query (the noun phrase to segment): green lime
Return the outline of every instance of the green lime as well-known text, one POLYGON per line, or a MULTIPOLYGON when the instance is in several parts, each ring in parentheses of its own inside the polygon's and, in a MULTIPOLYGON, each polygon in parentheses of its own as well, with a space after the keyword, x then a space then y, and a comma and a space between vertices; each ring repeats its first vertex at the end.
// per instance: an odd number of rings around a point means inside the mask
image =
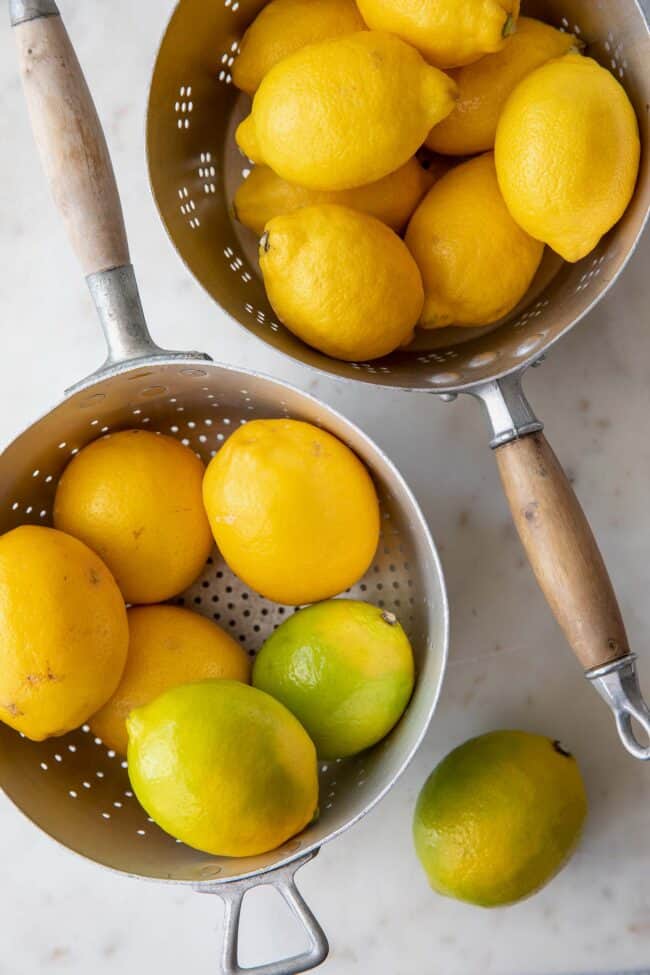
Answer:
POLYGON ((216 679, 175 686, 144 706, 133 710, 126 721, 129 735, 128 772, 135 793, 142 806, 162 829, 194 848, 216 855, 249 856, 272 850, 303 829, 315 816, 318 799, 316 751, 305 730, 285 707, 265 693, 233 680, 216 679))
POLYGON ((386 736, 400 718, 410 698, 414 680, 413 654, 408 638, 394 615, 370 604, 353 600, 337 599, 321 602, 297 612, 282 624, 266 641, 256 659, 253 670, 253 684, 281 701, 301 722, 314 742, 320 758, 331 759, 351 756, 373 745, 386 736))
POLYGON ((485 907, 499 906, 519 901, 542 887, 561 869, 578 843, 587 810, 587 801, 583 782, 576 760, 557 742, 535 734, 518 731, 496 731, 470 740, 450 753, 431 774, 420 793, 415 812, 413 830, 416 851, 433 889, 444 895, 485 907))

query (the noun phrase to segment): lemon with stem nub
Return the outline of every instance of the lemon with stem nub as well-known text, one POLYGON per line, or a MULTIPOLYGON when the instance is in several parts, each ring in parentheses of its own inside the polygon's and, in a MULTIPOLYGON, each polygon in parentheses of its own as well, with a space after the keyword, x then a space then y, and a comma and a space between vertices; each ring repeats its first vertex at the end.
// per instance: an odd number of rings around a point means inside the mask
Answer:
POLYGON ((422 309, 423 297, 422 279, 415 260, 402 240, 378 219, 344 206, 325 204, 305 208, 270 220, 260 244, 260 264, 269 301, 284 325, 305 342, 327 355, 349 361, 375 359, 388 354, 410 341, 422 309))
POLYGON ((457 92, 456 85, 447 75, 428 64, 414 48, 389 33, 365 31, 306 46, 275 65, 265 76, 254 97, 251 114, 237 127, 236 140, 246 157, 270 167, 285 180, 315 190, 341 190, 364 185, 380 179, 402 166, 420 147, 433 126, 452 111, 457 92))
POLYGON ((118 685, 127 658, 128 637, 127 614, 122 596, 110 571, 100 558, 83 543, 65 533, 46 527, 24 525, 0 536, 0 720, 35 741, 62 735, 78 727, 103 705, 118 685))
POLYGON ((594 249, 603 235, 616 224, 627 208, 636 184, 640 155, 639 127, 634 109, 623 87, 613 75, 592 59, 574 53, 546 64, 527 76, 515 89, 507 101, 499 120, 495 146, 496 169, 502 194, 513 218, 531 236, 547 244, 568 262, 578 261, 594 249))
POLYGON ((376 218, 398 233, 402 230, 424 194, 445 171, 444 162, 441 158, 434 159, 430 168, 424 169, 415 158, 411 158, 399 169, 375 182, 349 190, 327 191, 310 190, 284 180, 266 166, 256 166, 237 190, 233 202, 234 215, 240 222, 261 236, 267 223, 276 216, 282 216, 308 206, 327 204, 339 204, 365 213, 376 218))
POLYGON ((459 98, 451 114, 434 127, 425 144, 435 152, 452 155, 467 155, 493 149, 499 117, 507 98, 522 79, 550 59, 563 55, 578 44, 574 36, 533 18, 520 17, 516 30, 500 52, 488 55, 469 65, 449 71, 458 86, 459 98))
POLYGON ((542 259, 544 245, 528 234, 516 223, 505 204, 498 185, 493 154, 486 153, 452 169, 435 184, 422 201, 410 221, 405 240, 422 274, 425 296, 420 325, 430 330, 453 324, 474 327, 489 324, 508 314, 524 296, 532 281, 542 259))
POLYGON ((372 563, 379 539, 379 502, 370 474, 353 451, 333 435, 309 423, 290 419, 257 419, 243 425, 231 435, 212 460, 206 472, 203 489, 205 505, 217 545, 232 571, 248 586, 275 602, 294 605, 326 599, 356 583, 372 563))
POLYGON ((501 50, 516 29, 520 0, 358 0, 358 6, 365 21, 371 29, 392 32, 417 48, 430 63, 444 69, 471 63, 488 54, 501 50))
POLYGON ((212 546, 210 530, 200 496, 204 466, 193 450, 172 437, 143 430, 125 430, 99 438, 81 449, 68 465, 58 484, 53 512, 55 526, 81 539, 102 557, 114 575, 128 603, 157 603, 175 596, 191 585, 204 567, 212 546))
POLYGON ((275 64, 308 44, 363 30, 365 26, 354 0, 271 0, 262 9, 245 32, 239 46, 239 51, 232 68, 233 83, 238 87, 252 96, 263 78, 275 64))

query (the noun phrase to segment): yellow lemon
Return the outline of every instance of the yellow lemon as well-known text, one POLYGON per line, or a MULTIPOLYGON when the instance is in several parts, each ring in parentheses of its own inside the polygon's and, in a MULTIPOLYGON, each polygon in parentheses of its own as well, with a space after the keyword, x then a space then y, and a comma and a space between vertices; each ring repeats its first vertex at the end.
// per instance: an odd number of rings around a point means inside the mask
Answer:
POLYGON ((265 642, 255 661, 252 683, 283 703, 300 721, 314 742, 320 759, 333 759, 351 756, 374 745, 388 734, 402 715, 411 695, 414 679, 414 665, 411 645, 395 615, 372 605, 354 600, 339 599, 322 602, 299 611, 278 627, 265 642))
POLYGON ((204 500, 216 541, 227 564, 250 587, 276 602, 294 605, 318 601, 342 592, 364 575, 373 559, 379 539, 379 504, 369 473, 355 454, 336 437, 308 423, 287 419, 252 420, 234 432, 209 464, 204 481, 204 500))
POLYGON ((329 204, 305 208, 269 221, 260 244, 260 263, 269 300, 282 322, 306 343, 333 357, 352 361, 378 358, 387 354, 410 340, 422 308, 423 294, 420 272, 403 241, 391 230, 375 218, 342 206, 329 204))
POLYGON ((429 191, 410 221, 405 240, 419 267, 424 281, 425 299, 420 325, 425 328, 437 328, 449 325, 476 326, 489 324, 510 312, 525 294, 541 261, 544 245, 532 238, 515 223, 502 198, 497 181, 493 155, 488 153, 460 165, 450 171, 429 191))
POLYGON ((456 94, 456 84, 441 72, 427 64, 416 50, 390 34, 365 31, 307 46, 275 65, 263 80, 253 100, 252 112, 237 129, 236 139, 243 152, 256 163, 264 163, 289 182, 319 190, 342 190, 371 183, 395 171, 417 152, 432 127, 452 110, 456 94))
POLYGON ((639 130, 634 110, 623 88, 611 74, 592 59, 570 53, 537 69, 517 86, 504 107, 497 130, 495 154, 499 185, 512 216, 523 229, 546 244, 567 261, 578 261, 593 250, 601 238, 622 216, 634 192, 640 157, 639 130))
POLYGON ((80 541, 54 529, 24 525, 0 537, 0 720, 36 741, 65 734, 85 722, 112 695, 120 680, 127 656, 128 630, 124 601, 110 572, 98 556, 80 541))
POLYGON ((450 753, 433 771, 418 797, 413 826, 416 851, 435 892, 487 908, 509 904, 531 895, 549 881, 565 863, 578 843, 587 810, 585 790, 577 762, 560 744, 542 736, 519 731, 496 731, 471 740, 450 753))
POLYGON ((425 170, 413 157, 398 170, 373 183, 349 190, 331 191, 310 190, 285 181, 266 166, 256 166, 238 189, 234 198, 234 210, 238 220, 261 236, 267 222, 275 217, 284 215, 305 207, 332 203, 347 206, 375 217, 397 232, 402 230, 422 197, 435 180, 438 166, 425 170))
POLYGON ((232 77, 236 86, 251 95, 257 90, 262 79, 275 64, 308 44, 363 30, 365 26, 354 0, 271 0, 260 12, 244 34, 240 46, 240 50, 232 69, 232 77))
POLYGON ((196 849, 218 856, 251 856, 272 850, 300 831, 315 817, 318 800, 317 762, 314 745, 295 717, 278 701, 251 686, 228 680, 209 680, 172 687, 150 703, 131 712, 127 722, 129 738, 128 770, 133 789, 141 805, 162 829, 196 849))
POLYGON ((81 450, 66 468, 58 485, 54 509, 55 526, 81 539, 102 557, 113 573, 128 603, 151 603, 163 601, 179 593, 193 582, 205 564, 212 545, 209 527, 200 499, 204 466, 193 452, 173 438, 139 430, 127 430, 100 438, 81 450))
POLYGON ((132 709, 148 703, 164 691, 181 684, 210 678, 230 679, 248 683, 250 672, 250 660, 244 649, 215 623, 204 617, 179 607, 164 605, 134 607, 128 611, 129 647, 126 666, 117 690, 90 722, 91 728, 107 747, 126 755, 128 743, 126 720, 132 709))
POLYGON ((367 25, 374 30, 389 31, 416 47, 430 63, 440 68, 448 68, 469 64, 485 55, 499 51, 515 28, 519 10, 519 0, 432 0, 358 0, 358 6, 367 25))
POLYGON ((576 45, 576 38, 533 18, 521 17, 518 22, 517 29, 501 50, 464 67, 449 72, 458 85, 459 99, 451 114, 434 127, 426 141, 427 146, 436 152, 453 155, 468 155, 492 149, 494 145, 498 120, 502 109, 509 95, 523 78, 548 60, 563 55, 576 45))

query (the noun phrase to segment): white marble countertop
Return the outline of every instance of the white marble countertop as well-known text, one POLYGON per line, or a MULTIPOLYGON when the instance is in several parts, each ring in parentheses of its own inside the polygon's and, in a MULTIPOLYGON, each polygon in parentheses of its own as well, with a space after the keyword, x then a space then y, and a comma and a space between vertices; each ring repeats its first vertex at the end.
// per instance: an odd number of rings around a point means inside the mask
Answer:
MULTIPOLYGON (((274 374, 309 390, 352 417, 387 449, 417 493, 441 550, 452 608, 451 659, 440 705, 420 753, 391 795, 363 822, 324 850, 300 875, 300 885, 332 940, 327 975, 538 975, 650 966, 650 769, 623 753, 608 711, 583 679, 526 566, 502 497, 479 406, 467 397, 450 406, 421 395, 405 396, 335 383, 293 365, 227 321, 183 268, 161 228, 148 188, 143 137, 148 78, 172 0, 99 0, 78 4, 61 2, 106 127, 122 192, 134 258, 152 331, 166 347, 204 348, 217 358, 274 374), (474 734, 498 727, 521 727, 562 739, 576 753, 586 778, 592 808, 583 843, 569 867, 538 896, 514 908, 488 912, 437 897, 429 890, 411 847, 410 823, 415 796, 430 769, 452 747, 474 734)), ((650 483, 649 282, 649 236, 613 294, 555 350, 544 367, 528 375, 527 389, 557 451, 568 468, 603 548, 650 691, 650 636, 648 487, 650 483)), ((214 972, 220 901, 113 875, 69 854, 38 832, 0 796, 0 975, 28 975, 51 972, 134 975, 214 972)), ((0 441, 3 445, 103 357, 89 298, 46 193, 26 118, 9 28, 0 27, 0 378, 1 384, 0 441)), ((292 924, 269 892, 256 892, 244 917, 243 961, 251 964, 296 948, 292 924)))

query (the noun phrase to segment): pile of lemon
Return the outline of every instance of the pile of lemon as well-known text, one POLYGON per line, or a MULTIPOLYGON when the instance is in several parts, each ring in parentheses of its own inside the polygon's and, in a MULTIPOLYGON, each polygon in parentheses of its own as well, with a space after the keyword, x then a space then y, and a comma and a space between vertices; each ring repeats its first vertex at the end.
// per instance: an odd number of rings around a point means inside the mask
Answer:
POLYGON ((267 418, 242 424, 227 440, 208 465, 175 438, 142 430, 127 430, 102 437, 80 450, 62 473, 56 491, 53 528, 24 524, 0 537, 0 719, 33 741, 63 735, 87 722, 106 747, 127 755, 132 789, 149 815, 165 830, 194 847, 217 855, 242 856, 270 851, 304 828, 318 814, 318 759, 346 758, 375 744, 392 730, 408 703, 414 685, 414 661, 409 639, 394 615, 368 603, 334 597, 355 584, 370 567, 379 542, 380 510, 374 483, 360 459, 333 435, 306 422, 267 418), (283 605, 313 604, 292 614, 264 643, 253 666, 245 649, 212 620, 170 603, 202 574, 215 542, 228 567, 251 589, 283 605))
POLYGON ((255 166, 234 197, 234 212, 239 221, 260 235, 259 260, 269 301, 285 326, 308 344, 333 357, 351 361, 381 357, 412 341, 415 327, 485 326, 505 316, 525 297, 547 246, 570 263, 585 257, 624 213, 635 188, 640 154, 637 118, 624 90, 611 73, 583 54, 581 41, 533 18, 519 17, 519 0, 322 0, 270 0, 247 30, 233 68, 233 82, 253 98, 251 111, 236 131, 237 144, 255 166))

